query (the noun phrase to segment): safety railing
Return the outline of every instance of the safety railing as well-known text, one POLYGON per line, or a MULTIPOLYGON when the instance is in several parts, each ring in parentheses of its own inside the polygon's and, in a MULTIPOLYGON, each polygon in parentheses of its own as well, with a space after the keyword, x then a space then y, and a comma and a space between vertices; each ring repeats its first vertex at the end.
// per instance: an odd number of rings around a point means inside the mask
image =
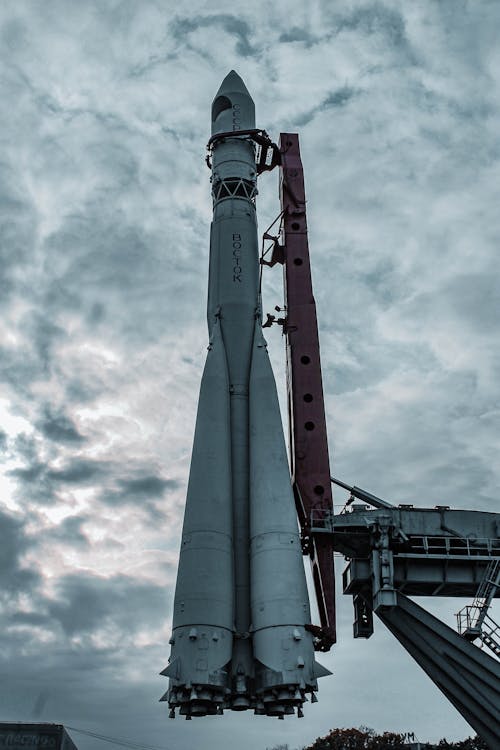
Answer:
POLYGON ((420 554, 431 555, 463 556, 470 557, 478 556, 495 558, 500 556, 500 539, 494 538, 473 538, 442 536, 411 536, 409 539, 410 550, 420 554))

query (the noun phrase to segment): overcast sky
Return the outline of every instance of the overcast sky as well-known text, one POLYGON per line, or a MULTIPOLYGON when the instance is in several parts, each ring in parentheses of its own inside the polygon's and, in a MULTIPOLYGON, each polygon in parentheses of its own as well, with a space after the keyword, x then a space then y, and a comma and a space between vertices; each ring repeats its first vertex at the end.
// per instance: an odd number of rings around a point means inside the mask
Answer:
MULTIPOLYGON (((166 706, 157 702, 168 683, 157 674, 167 663, 173 590, 199 384, 207 343, 205 308, 211 202, 205 157, 212 99, 226 73, 235 67, 255 99, 258 123, 277 140, 280 130, 298 131, 305 169, 312 263, 319 322, 333 475, 393 501, 498 511, 500 383, 499 313, 500 155, 499 125, 500 5, 494 0, 341 1, 137 0, 6 0, 1 3, 0 337, 0 603, 0 720, 54 721, 177 750, 216 749, 236 737, 241 750, 265 750, 281 741, 297 748, 336 727, 366 725, 382 730, 414 731, 420 739, 463 738, 473 732, 381 624, 368 642, 352 640, 351 600, 339 597, 339 644, 320 660, 335 673, 320 682, 319 703, 306 706, 305 719, 284 721, 238 714, 186 722, 168 720, 166 706)), ((277 173, 260 177, 259 222, 263 231, 278 212, 277 173)), ((281 273, 276 268, 266 274, 264 313, 282 301, 281 273)), ((274 328, 268 336, 279 387, 283 393, 283 342, 274 328)), ((453 625, 452 614, 466 602, 457 600, 434 606, 453 625)), ((107 746, 74 733, 79 750, 98 750, 107 746)), ((334 501, 341 506, 347 497, 339 490, 334 501)))

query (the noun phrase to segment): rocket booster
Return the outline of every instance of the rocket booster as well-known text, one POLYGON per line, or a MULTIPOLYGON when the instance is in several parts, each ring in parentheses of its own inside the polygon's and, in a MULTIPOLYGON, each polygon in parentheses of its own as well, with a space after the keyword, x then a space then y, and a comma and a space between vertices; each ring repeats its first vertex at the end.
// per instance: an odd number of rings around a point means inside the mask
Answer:
POLYGON ((310 621, 309 604, 286 451, 275 383, 262 330, 259 285, 259 258, 255 201, 257 176, 255 145, 248 131, 255 129, 255 105, 242 79, 232 70, 222 83, 212 105, 212 173, 213 219, 211 227, 207 315, 209 347, 200 390, 174 603, 170 660, 162 674, 169 677, 169 688, 161 700, 168 701, 172 718, 176 709, 187 718, 219 713, 226 709, 238 710, 253 709, 255 713, 279 717, 296 712, 300 717, 307 692, 314 695, 318 677, 329 672, 315 662, 312 634, 305 627, 310 621))

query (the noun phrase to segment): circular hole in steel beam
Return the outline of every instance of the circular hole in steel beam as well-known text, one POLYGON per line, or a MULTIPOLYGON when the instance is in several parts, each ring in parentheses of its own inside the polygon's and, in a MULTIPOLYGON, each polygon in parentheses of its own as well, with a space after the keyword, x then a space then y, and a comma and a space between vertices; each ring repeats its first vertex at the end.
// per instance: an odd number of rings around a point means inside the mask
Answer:
POLYGON ((311 360, 310 361, 310 357, 306 355, 303 355, 301 358, 301 363, 305 365, 309 364, 311 360))
POLYGON ((307 431, 311 431, 314 430, 315 427, 314 422, 310 421, 307 421, 304 426, 307 431))
POLYGON ((309 393, 305 393, 307 394, 304 394, 303 399, 306 403, 311 403, 313 400, 313 395, 309 393))
POLYGON ((294 262, 294 265, 299 266, 303 264, 303 260, 300 258, 295 258, 293 262, 294 262))
POLYGON ((322 495, 324 492, 324 487, 321 485, 316 485, 314 488, 314 493, 318 495, 322 495))
POLYGON ((300 228, 300 223, 298 222, 292 222, 291 227, 294 230, 299 230, 300 228))

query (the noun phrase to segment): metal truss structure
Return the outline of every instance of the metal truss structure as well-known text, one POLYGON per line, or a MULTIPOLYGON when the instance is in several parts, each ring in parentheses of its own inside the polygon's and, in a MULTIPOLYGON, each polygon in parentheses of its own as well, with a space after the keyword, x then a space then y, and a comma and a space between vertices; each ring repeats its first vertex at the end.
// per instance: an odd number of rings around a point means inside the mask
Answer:
POLYGON ((487 611, 493 599, 500 596, 500 514, 452 509, 446 506, 419 508, 408 505, 395 506, 361 489, 331 480, 351 492, 343 513, 333 513, 317 325, 310 270, 303 171, 297 134, 281 133, 279 144, 282 224, 281 235, 275 238, 272 259, 264 265, 284 264, 285 317, 277 322, 269 314, 267 323, 280 322, 286 339, 290 453, 292 478, 304 553, 310 555, 320 620, 319 625, 311 625, 317 650, 328 650, 335 641, 335 604, 333 552, 341 552, 349 562, 343 574, 343 593, 354 597, 354 638, 368 638, 373 632, 373 612, 377 615, 492 750, 500 748, 500 661, 500 630, 487 611), (470 597, 474 602, 459 612, 459 633, 452 629, 407 597, 411 596, 470 597), (475 640, 491 649, 492 656, 476 646, 475 640))

